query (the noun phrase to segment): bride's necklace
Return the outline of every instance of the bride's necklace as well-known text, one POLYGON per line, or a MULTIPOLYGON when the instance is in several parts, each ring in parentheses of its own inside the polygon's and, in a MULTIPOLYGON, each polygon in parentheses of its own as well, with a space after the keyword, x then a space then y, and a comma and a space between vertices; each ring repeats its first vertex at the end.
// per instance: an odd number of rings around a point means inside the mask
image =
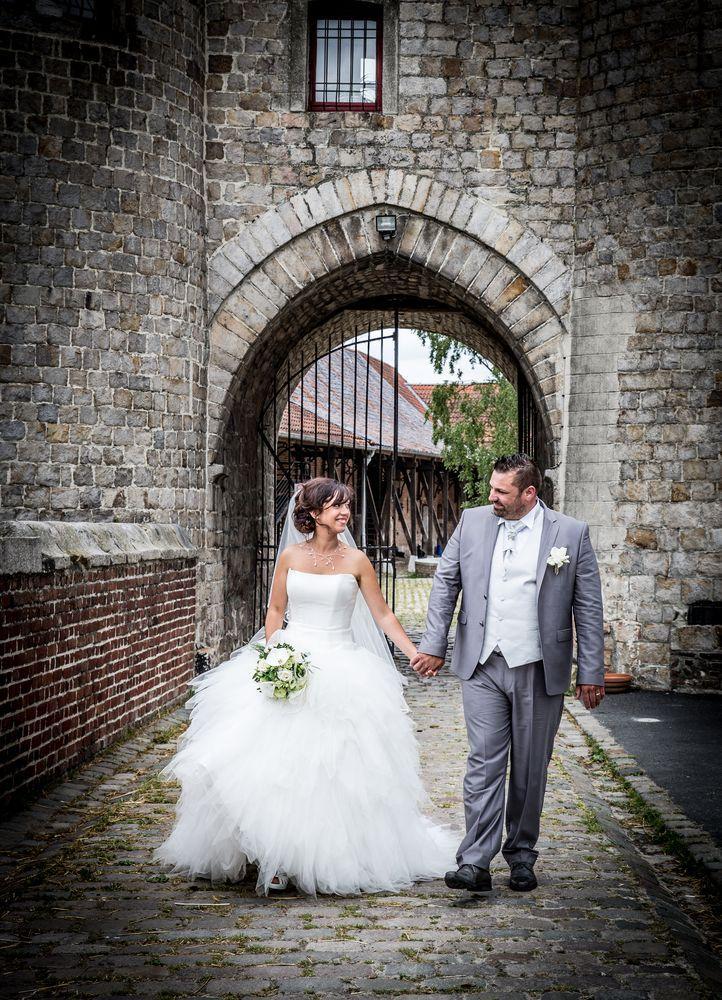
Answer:
POLYGON ((314 568, 318 568, 318 560, 320 559, 323 565, 330 567, 335 572, 335 565, 333 559, 337 553, 339 558, 344 558, 346 546, 339 543, 331 552, 327 553, 318 552, 311 544, 310 542, 306 541, 305 546, 308 555, 312 557, 314 568))

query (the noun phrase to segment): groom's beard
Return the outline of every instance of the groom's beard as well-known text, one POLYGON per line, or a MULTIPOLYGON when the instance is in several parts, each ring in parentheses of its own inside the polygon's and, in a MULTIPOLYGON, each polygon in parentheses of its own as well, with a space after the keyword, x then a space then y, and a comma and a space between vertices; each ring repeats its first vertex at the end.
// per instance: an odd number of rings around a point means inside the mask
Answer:
POLYGON ((494 503, 492 504, 495 515, 507 519, 519 519, 523 514, 523 505, 519 503, 514 504, 512 503, 506 505, 494 503))
POLYGON ((493 503, 494 513, 499 517, 503 517, 507 519, 516 517, 517 507, 513 504, 493 503))

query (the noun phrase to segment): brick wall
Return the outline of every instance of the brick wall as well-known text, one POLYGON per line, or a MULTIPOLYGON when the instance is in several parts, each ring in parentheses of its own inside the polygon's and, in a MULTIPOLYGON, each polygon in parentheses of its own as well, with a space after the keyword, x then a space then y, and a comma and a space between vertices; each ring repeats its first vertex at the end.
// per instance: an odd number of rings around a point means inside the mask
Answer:
POLYGON ((56 571, 50 574, 17 574, 3 578, 0 630, 0 716, 2 732, 2 764, 0 768, 0 803, 11 804, 113 742, 129 727, 140 722, 183 695, 194 669, 195 597, 196 566, 190 559, 83 570, 56 571))

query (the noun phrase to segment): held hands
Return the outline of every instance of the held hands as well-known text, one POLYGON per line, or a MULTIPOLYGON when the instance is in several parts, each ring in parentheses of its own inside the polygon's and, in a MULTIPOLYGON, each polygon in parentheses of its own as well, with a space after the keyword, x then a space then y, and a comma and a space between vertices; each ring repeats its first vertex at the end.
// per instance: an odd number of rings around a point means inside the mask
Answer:
POLYGON ((587 710, 592 710, 600 704, 605 695, 604 687, 591 684, 577 684, 575 691, 575 698, 581 701, 587 710))
POLYGON ((412 658, 410 662, 411 667, 422 677, 431 677, 435 676, 444 664, 444 659, 433 655, 417 652, 412 658))

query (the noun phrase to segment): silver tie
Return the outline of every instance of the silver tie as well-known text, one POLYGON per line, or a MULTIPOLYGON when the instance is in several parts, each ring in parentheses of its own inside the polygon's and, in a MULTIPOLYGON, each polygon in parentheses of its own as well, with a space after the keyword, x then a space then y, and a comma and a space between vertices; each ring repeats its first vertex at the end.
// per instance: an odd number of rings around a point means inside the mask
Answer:
POLYGON ((506 524, 505 529, 505 541, 503 551, 503 560, 505 563, 516 553, 516 539, 519 531, 519 527, 510 527, 506 524))

